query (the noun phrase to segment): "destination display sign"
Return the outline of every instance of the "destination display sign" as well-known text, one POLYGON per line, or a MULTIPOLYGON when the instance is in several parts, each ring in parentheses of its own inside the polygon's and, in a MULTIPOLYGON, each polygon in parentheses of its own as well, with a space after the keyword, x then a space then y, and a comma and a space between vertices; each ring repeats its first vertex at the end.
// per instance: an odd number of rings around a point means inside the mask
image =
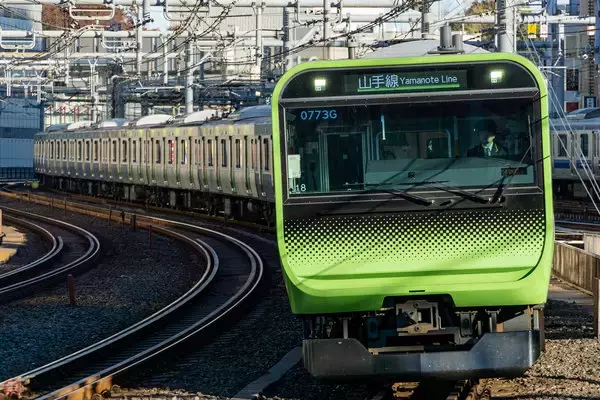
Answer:
MULTIPOLYGON (((432 57, 432 63, 424 65, 394 65, 345 68, 318 68, 301 72, 291 78, 282 91, 281 100, 322 97, 327 98, 341 96, 366 96, 383 94, 400 95, 411 93, 425 93, 467 91, 475 90, 489 92, 502 89, 527 88, 538 90, 538 84, 531 73, 524 67, 514 62, 493 60, 488 62, 464 63, 452 65, 442 64, 444 57, 432 57)), ((331 114, 314 114, 313 118, 331 118, 331 114)))
POLYGON ((375 74, 349 75, 345 76, 345 91, 348 93, 366 93, 413 91, 434 90, 458 90, 468 88, 467 76, 467 72, 463 70, 457 70, 455 71, 415 72, 408 72, 388 73, 384 72, 375 74))

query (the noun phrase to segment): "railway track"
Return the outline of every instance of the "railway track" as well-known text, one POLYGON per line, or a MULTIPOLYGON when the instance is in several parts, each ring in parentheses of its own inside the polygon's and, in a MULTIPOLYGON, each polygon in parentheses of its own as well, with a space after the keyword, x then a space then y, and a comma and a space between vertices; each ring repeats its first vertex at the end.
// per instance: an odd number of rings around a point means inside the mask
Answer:
POLYGON ((365 400, 397 400, 401 399, 412 400, 486 400, 491 399, 491 395, 486 391, 481 389, 478 380, 463 380, 455 382, 435 381, 411 382, 398 382, 386 385, 382 388, 373 391, 367 396, 365 400))
MULTIPOLYGON (((121 213, 115 213, 93 206, 71 203, 65 200, 61 205, 64 209, 107 219, 116 219, 133 226, 169 236, 186 244, 196 251, 205 261, 206 267, 200 280, 186 293, 178 299, 149 317, 114 335, 66 357, 21 375, 12 379, 25 383, 27 390, 26 398, 52 399, 64 398, 83 399, 111 389, 115 376, 129 371, 160 355, 166 355, 175 347, 202 333, 202 337, 209 337, 239 312, 259 286, 264 274, 263 261, 253 248, 237 238, 215 230, 187 223, 152 217, 121 213)), ((43 204, 51 200, 38 196, 27 200, 43 204)), ((19 198, 20 193, 3 193, 7 197, 19 198)))
POLYGON ((0 298, 3 302, 28 295, 44 287, 65 279, 68 273, 81 271, 84 267, 88 267, 100 253, 100 243, 96 236, 84 229, 57 219, 49 218, 44 216, 2 206, 3 215, 6 220, 37 232, 51 243, 51 249, 40 258, 28 264, 4 273, 0 275, 0 298))

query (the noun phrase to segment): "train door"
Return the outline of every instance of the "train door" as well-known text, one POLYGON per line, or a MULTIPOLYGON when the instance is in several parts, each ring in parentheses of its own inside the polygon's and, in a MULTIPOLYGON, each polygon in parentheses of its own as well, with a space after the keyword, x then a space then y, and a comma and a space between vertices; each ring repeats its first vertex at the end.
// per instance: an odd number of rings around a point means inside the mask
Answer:
MULTIPOLYGON (((591 154, 591 149, 592 145, 590 142, 590 133, 585 131, 579 131, 575 132, 575 142, 573 150, 574 164, 577 169, 584 180, 588 180, 589 179, 585 171, 587 171, 592 167, 591 154)), ((574 172, 575 177, 578 174, 574 172)))
POLYGON ((255 141, 257 160, 255 176, 259 197, 262 197, 266 195, 264 190, 263 181, 263 177, 262 173, 264 166, 264 155, 263 144, 262 139, 264 138, 260 135, 256 137, 255 141))
POLYGON ((595 177, 600 176, 600 131, 592 131, 591 136, 593 144, 593 159, 592 161, 593 167, 592 169, 595 177))
POLYGON ((92 161, 91 157, 92 143, 91 139, 86 139, 84 142, 84 167, 83 176, 87 178, 91 176, 92 172, 92 161))
POLYGON ((100 146, 99 139, 93 139, 91 145, 91 177, 96 179, 98 178, 100 174, 99 165, 100 161, 99 158, 100 146))
POLYGON ((365 135, 361 132, 350 132, 345 134, 333 133, 327 133, 320 136, 320 163, 322 167, 320 171, 321 191, 342 191, 362 188, 364 183, 364 164, 366 147, 365 142, 365 135))

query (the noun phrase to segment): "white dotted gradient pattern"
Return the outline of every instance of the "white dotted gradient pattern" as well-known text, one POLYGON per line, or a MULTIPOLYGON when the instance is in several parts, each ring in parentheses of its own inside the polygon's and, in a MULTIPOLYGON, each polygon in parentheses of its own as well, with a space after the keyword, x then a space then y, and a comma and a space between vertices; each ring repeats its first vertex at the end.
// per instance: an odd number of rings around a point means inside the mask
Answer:
POLYGON ((493 254, 514 257, 539 257, 543 248, 545 232, 545 219, 544 210, 521 210, 495 211, 476 211, 357 216, 351 216, 289 220, 285 222, 284 231, 285 245, 290 265, 319 265, 324 266, 347 262, 365 262, 371 260, 395 262, 401 264, 429 260, 447 261, 493 254))

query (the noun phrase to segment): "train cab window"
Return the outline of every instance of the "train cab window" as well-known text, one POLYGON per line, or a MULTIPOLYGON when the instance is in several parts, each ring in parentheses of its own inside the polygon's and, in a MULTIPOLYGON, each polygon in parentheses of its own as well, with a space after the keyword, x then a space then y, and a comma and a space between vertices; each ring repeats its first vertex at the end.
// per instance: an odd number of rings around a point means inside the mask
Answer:
POLYGON ((155 163, 157 164, 161 164, 162 157, 161 156, 161 147, 160 140, 155 140, 155 163))
POLYGON ((90 147, 91 145, 89 141, 86 141, 85 145, 85 159, 86 161, 90 161, 90 147))
POLYGON ((94 141, 93 150, 93 161, 97 162, 99 158, 98 152, 99 150, 99 145, 97 141, 94 141))
POLYGON ((221 162, 221 166, 223 167, 227 167, 227 151, 226 140, 222 139, 221 142, 222 153, 221 162))
POLYGON ((182 165, 186 165, 188 161, 187 159, 188 157, 188 144, 187 140, 183 139, 180 141, 181 149, 181 153, 182 151, 181 158, 181 163, 182 165))
POLYGON ((558 153, 558 157, 567 157, 567 153, 566 149, 567 145, 567 135, 563 134, 559 134, 557 138, 557 142, 558 150, 557 155, 558 153))
POLYGON ((589 138, 588 134, 581 134, 580 137, 581 141, 580 146, 581 144, 581 150, 583 154, 584 157, 588 157, 589 151, 589 138))
POLYGON ((241 151, 241 143, 240 139, 236 139, 235 142, 235 150, 236 164, 236 168, 241 168, 241 156, 242 158, 241 151))
POLYGON ((121 154, 122 152, 122 162, 125 163, 127 162, 128 158, 128 149, 127 142, 128 141, 124 140, 122 142, 121 154))
POLYGON ((207 160, 208 166, 213 166, 213 151, 212 140, 208 139, 210 140, 207 140, 207 160))
POLYGON ((137 141, 135 140, 133 140, 132 143, 132 163, 136 163, 137 161, 137 141))
POLYGON ((269 152, 269 141, 268 139, 264 139, 263 141, 264 147, 264 167, 265 171, 269 171, 269 159, 270 161, 269 152))
POLYGON ((82 160, 82 143, 83 142, 79 141, 77 143, 77 160, 80 161, 82 160))

